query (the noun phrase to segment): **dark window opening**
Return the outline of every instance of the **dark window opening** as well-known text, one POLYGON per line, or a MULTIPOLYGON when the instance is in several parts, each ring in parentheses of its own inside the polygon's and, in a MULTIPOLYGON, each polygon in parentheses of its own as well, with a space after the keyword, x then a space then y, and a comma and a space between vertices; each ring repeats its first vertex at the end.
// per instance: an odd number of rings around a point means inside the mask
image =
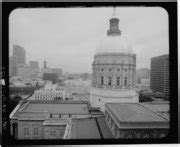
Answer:
POLYGON ((117 82, 117 86, 121 85, 120 84, 120 77, 117 77, 117 81, 115 82, 117 82))
POLYGON ((110 86, 112 81, 110 80, 113 78, 109 77, 108 80, 108 85, 110 86))
POLYGON ((124 81, 124 85, 127 86, 127 77, 125 77, 124 81))
POLYGON ((105 84, 104 83, 104 77, 102 75, 101 80, 101 85, 105 84))

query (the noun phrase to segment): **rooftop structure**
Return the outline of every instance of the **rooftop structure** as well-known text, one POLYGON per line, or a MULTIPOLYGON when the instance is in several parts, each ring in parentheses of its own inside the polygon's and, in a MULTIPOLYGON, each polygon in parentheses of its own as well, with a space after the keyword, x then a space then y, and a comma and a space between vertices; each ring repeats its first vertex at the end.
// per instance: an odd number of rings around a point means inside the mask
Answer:
MULTIPOLYGON (((104 116, 101 112, 91 113, 91 109, 90 105, 86 102, 74 101, 54 101, 21 101, 16 107, 13 111, 10 116, 11 122, 11 134, 14 138, 19 139, 63 139, 78 138, 76 139, 85 138, 97 138, 101 138, 99 125, 95 118, 104 116), (88 132, 84 131, 85 127, 88 132), (32 131, 34 133, 28 133, 32 131), (60 135, 59 133, 60 130, 60 135)), ((108 130, 105 130, 105 136, 112 136, 107 134, 108 130)), ((108 129, 108 127, 103 126, 108 129)), ((112 133, 109 131, 110 135, 112 133)))
POLYGON ((106 121, 113 134, 116 138, 159 138, 164 137, 167 135, 169 127, 169 119, 166 117, 158 113, 139 103, 125 103, 127 104, 118 103, 114 104, 112 103, 110 104, 106 104, 106 108, 105 113, 106 121))

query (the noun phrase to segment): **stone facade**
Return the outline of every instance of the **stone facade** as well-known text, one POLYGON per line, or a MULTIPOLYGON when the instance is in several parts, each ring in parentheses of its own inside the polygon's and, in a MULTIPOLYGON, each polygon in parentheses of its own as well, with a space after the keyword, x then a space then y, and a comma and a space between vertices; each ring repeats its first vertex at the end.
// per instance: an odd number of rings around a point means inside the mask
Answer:
POLYGON ((16 120, 11 120, 11 135, 16 139, 53 139, 67 139, 70 135, 70 133, 71 123, 68 122, 68 118, 66 123, 64 123, 63 120, 58 120, 63 122, 59 123, 53 124, 54 123, 45 124, 46 121, 42 120, 34 119, 35 120, 31 120, 25 119, 27 120, 22 120, 14 121, 16 120))
POLYGON ((135 84, 135 78, 136 60, 136 55, 134 54, 131 55, 127 54, 120 53, 118 54, 113 54, 99 55, 95 55, 94 60, 92 67, 93 73, 93 86, 96 87, 100 87, 120 88, 134 88, 135 84))

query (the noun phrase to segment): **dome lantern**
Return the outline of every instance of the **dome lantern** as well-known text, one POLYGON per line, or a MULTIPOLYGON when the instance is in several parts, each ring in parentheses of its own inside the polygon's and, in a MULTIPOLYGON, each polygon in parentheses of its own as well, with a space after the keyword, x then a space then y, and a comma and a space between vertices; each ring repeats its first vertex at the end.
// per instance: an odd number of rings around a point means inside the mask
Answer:
POLYGON ((119 29, 119 19, 115 17, 115 9, 114 7, 113 16, 109 21, 110 23, 110 27, 108 31, 107 30, 107 35, 114 35, 112 36, 117 35, 121 35, 121 31, 119 29))
POLYGON ((119 30, 119 19, 116 15, 115 13, 115 9, 114 7, 114 11, 112 16, 110 20, 109 19, 110 25, 109 30, 107 32, 107 36, 103 39, 97 44, 97 48, 95 54, 95 55, 114 54, 120 53, 121 54, 133 54, 133 49, 131 44, 123 34, 121 34, 121 30, 119 30))

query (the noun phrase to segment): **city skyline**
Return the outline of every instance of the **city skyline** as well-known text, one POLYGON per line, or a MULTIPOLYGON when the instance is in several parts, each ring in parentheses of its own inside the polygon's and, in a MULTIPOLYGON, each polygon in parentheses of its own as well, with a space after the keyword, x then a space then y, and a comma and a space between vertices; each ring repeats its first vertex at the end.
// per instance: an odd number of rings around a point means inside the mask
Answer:
MULTIPOLYGON (((67 8, 49 9, 45 8, 31 9, 17 9, 12 12, 9 18, 10 22, 10 55, 12 55, 12 46, 15 44, 19 45, 25 48, 27 58, 26 62, 33 60, 38 60, 40 67, 43 67, 43 61, 46 60, 49 67, 56 67, 61 68, 66 72, 70 72, 74 73, 79 72, 85 72, 92 73, 91 65, 99 42, 106 37, 107 30, 109 29, 109 19, 112 17, 113 7, 107 8, 67 8)), ((130 8, 124 8, 116 7, 116 15, 120 20, 119 27, 122 32, 122 35, 129 39, 133 47, 133 50, 137 57, 136 69, 145 68, 150 69, 150 58, 164 54, 168 54, 169 50, 168 29, 168 15, 164 9, 159 7, 155 8, 152 7, 148 8, 136 8, 138 7, 130 8)))

